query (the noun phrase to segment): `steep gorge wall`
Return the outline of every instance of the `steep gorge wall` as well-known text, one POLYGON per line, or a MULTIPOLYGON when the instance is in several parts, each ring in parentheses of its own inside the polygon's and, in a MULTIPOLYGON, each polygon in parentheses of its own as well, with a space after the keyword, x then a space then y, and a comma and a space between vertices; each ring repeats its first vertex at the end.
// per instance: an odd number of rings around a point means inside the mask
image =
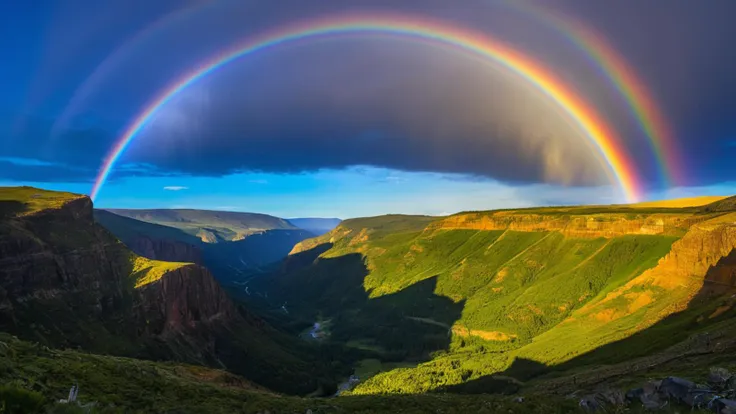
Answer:
MULTIPOLYGON (((693 226, 682 238, 674 243, 670 252, 655 266, 616 289, 576 310, 570 317, 551 330, 537 337, 534 342, 523 349, 519 356, 545 355, 546 362, 561 362, 598 346, 625 338, 635 333, 649 328, 668 317, 687 310, 693 311, 707 324, 709 317, 717 316, 712 307, 722 302, 732 302, 728 299, 736 290, 736 214, 728 214, 693 226), (588 349, 582 345, 574 355, 563 345, 564 339, 590 344, 588 349)), ((724 312, 727 308, 723 307, 717 312, 724 312)))
POLYGON ((202 264, 202 252, 198 247, 187 243, 171 240, 159 239, 143 236, 138 236, 131 240, 124 240, 125 244, 134 252, 139 255, 151 259, 156 260, 178 262, 185 262, 198 264, 202 264))
POLYGON ((710 216, 694 216, 690 214, 675 213, 669 214, 584 214, 580 215, 572 213, 562 214, 544 214, 526 213, 519 211, 502 211, 490 213, 465 213, 451 216, 430 224, 427 230, 450 229, 499 230, 530 231, 558 231, 570 237, 585 237, 589 238, 606 237, 613 237, 632 234, 651 235, 680 235, 693 224, 710 218, 710 216))
POLYGON ((91 201, 86 196, 69 202, 58 208, 0 220, 0 330, 55 346, 77 346, 96 351, 127 354, 145 353, 146 341, 174 334, 202 336, 209 323, 230 321, 239 318, 233 304, 206 269, 195 265, 186 265, 165 274, 157 281, 138 289, 134 289, 135 279, 132 274, 133 254, 109 233, 94 222, 91 201))

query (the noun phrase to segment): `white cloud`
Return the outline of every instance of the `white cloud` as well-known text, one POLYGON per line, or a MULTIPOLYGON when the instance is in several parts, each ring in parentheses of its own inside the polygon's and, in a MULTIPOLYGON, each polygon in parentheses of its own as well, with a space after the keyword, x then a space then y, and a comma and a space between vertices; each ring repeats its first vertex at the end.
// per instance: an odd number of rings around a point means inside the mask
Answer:
POLYGON ((166 186, 162 189, 169 191, 180 191, 189 189, 188 187, 184 186, 166 186))

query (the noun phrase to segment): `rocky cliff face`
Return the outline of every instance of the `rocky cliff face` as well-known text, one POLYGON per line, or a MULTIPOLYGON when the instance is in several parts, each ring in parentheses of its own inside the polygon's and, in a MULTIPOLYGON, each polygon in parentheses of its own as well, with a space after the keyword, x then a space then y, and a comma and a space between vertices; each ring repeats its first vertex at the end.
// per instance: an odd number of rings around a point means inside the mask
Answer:
POLYGON ((570 237, 613 237, 631 234, 654 235, 680 235, 692 225, 707 218, 686 213, 656 214, 638 214, 634 213, 624 214, 546 214, 526 213, 522 211, 501 211, 486 213, 464 213, 448 217, 431 224, 427 229, 464 229, 487 230, 542 231, 558 231, 570 237))
POLYGON ((535 342, 524 349, 530 355, 543 351, 552 362, 560 362, 575 356, 558 344, 565 343, 559 335, 572 332, 596 332, 604 344, 625 338, 636 332, 640 332, 673 315, 687 310, 698 317, 698 323, 705 323, 729 310, 733 307, 736 290, 736 212, 716 217, 692 226, 684 236, 673 244, 669 253, 655 266, 596 300, 590 302, 580 308, 557 326, 558 330, 545 333, 535 338, 535 342))
MULTIPOLYGON (((318 387, 317 382, 326 378, 326 368, 311 354, 291 343, 292 339, 274 330, 257 317, 234 304, 207 269, 195 264, 163 262, 144 259, 133 253, 94 220, 91 200, 87 197, 73 196, 48 208, 28 208, 28 201, 3 201, 13 189, 0 189, 0 330, 50 346, 79 348, 99 353, 155 359, 174 360, 225 368, 278 391, 293 393, 310 393, 318 387)), ((180 258, 194 252, 175 245, 143 245, 157 257, 164 253, 180 258)), ((55 202, 59 200, 58 194, 35 189, 22 189, 34 195, 45 196, 55 202)))
POLYGON ((152 333, 166 335, 197 328, 203 325, 221 322, 227 322, 236 319, 239 315, 230 299, 207 270, 197 265, 186 265, 169 272, 163 277, 157 281, 142 286, 137 290, 141 298, 140 305, 144 314, 156 317, 154 321, 149 321, 148 326, 153 328, 152 333))
POLYGON ((177 241, 161 239, 154 239, 150 237, 140 236, 130 240, 126 240, 125 243, 132 251, 141 256, 156 260, 202 264, 202 254, 199 248, 193 245, 186 243, 177 241))
POLYGON ((206 269, 196 265, 182 265, 166 272, 156 281, 136 290, 132 262, 135 256, 121 243, 94 222, 91 201, 86 196, 68 202, 59 208, 0 219, 0 329, 54 346, 79 346, 91 350, 128 354, 145 354, 148 344, 175 335, 205 337, 209 325, 230 323, 240 318, 233 304, 206 269))

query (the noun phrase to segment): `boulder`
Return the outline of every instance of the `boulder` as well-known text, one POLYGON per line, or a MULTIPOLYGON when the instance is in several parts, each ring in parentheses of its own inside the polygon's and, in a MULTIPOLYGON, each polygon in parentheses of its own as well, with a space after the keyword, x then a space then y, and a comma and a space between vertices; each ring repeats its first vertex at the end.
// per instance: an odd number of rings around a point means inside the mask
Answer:
POLYGON ((695 390, 696 386, 694 382, 678 377, 667 377, 662 382, 659 388, 659 393, 666 398, 687 403, 692 406, 692 399, 691 390, 695 390))
POLYGON ((580 399, 579 405, 584 411, 589 412, 595 412, 601 410, 601 405, 596 399, 595 395, 587 395, 580 399))
POLYGON ((714 386, 725 386, 728 381, 732 376, 732 375, 727 369, 715 367, 711 367, 708 377, 708 383, 714 386))
POLYGON ((721 414, 736 414, 736 400, 732 400, 721 398, 722 399, 717 399, 713 401, 710 405, 714 412, 721 414))
POLYGON ((601 391, 598 394, 599 399, 606 403, 617 407, 624 406, 626 401, 626 396, 621 390, 617 389, 608 388, 601 391))
POLYGON ((641 395, 645 394, 644 393, 644 389, 642 388, 636 388, 630 390, 626 392, 625 396, 627 401, 635 401, 640 399, 641 395))

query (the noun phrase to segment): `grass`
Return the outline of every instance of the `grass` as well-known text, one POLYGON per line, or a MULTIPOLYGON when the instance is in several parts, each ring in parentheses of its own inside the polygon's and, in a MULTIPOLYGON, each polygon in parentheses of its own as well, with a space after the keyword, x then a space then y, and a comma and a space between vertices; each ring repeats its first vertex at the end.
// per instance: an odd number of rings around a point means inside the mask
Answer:
POLYGON ((15 215, 24 215, 36 213, 43 210, 58 208, 69 202, 84 197, 81 195, 62 192, 49 191, 25 186, 20 187, 0 187, 0 213, 6 211, 15 215))
POLYGON ((135 281, 135 287, 138 288, 157 281, 161 279, 165 275, 170 272, 192 264, 188 263, 167 262, 148 259, 137 255, 131 255, 131 260, 133 263, 133 267, 131 276, 135 281))
MULTIPOLYGON (((478 230, 437 226, 444 218, 392 216, 347 220, 327 235, 304 242, 296 253, 324 244, 328 249, 313 261, 304 261, 304 266, 274 274, 254 284, 277 300, 288 300, 291 306, 308 316, 313 310, 333 319, 333 339, 364 350, 375 352, 375 356, 357 363, 355 370, 370 377, 359 384, 352 394, 421 393, 468 382, 512 369, 519 376, 535 375, 591 351, 623 339, 646 328, 688 301, 684 291, 673 292, 661 287, 634 282, 649 269, 655 268, 696 221, 706 239, 723 240, 718 229, 731 224, 716 214, 701 214, 692 200, 676 202, 688 208, 670 208, 661 203, 638 206, 593 206, 525 209, 504 212, 525 219, 527 213, 538 215, 533 220, 591 218, 604 226, 612 226, 624 220, 652 220, 653 215, 669 220, 681 229, 664 234, 626 234, 614 237, 571 237, 555 231, 478 230), (408 366, 385 370, 386 362, 405 362, 408 366), (520 370, 516 361, 532 361, 520 370), (606 299, 615 292, 615 300, 606 299)), ((645 343, 659 343, 671 338, 677 327, 657 328, 645 343)), ((685 246, 699 246, 698 233, 685 246)), ((650 353, 661 348, 637 346, 650 353)), ((609 356, 615 359, 620 352, 612 350, 609 356)))
POLYGON ((438 395, 388 396, 348 396, 329 399, 288 397, 271 393, 241 378, 224 371, 183 364, 144 361, 128 358, 112 357, 67 350, 54 350, 17 339, 0 332, 0 380, 7 389, 15 388, 29 391, 43 397, 42 403, 49 410, 60 409, 54 402, 67 396, 70 386, 79 384, 78 401, 85 404, 96 402, 94 413, 255 413, 303 413, 309 410, 314 413, 423 413, 428 412, 459 413, 476 412, 563 413, 576 411, 575 402, 548 396, 529 395, 524 403, 515 403, 508 397, 438 395))
POLYGON ((675 208, 698 207, 713 203, 729 197, 727 196, 701 196, 699 197, 695 197, 675 199, 655 201, 636 203, 629 206, 636 208, 675 208))

